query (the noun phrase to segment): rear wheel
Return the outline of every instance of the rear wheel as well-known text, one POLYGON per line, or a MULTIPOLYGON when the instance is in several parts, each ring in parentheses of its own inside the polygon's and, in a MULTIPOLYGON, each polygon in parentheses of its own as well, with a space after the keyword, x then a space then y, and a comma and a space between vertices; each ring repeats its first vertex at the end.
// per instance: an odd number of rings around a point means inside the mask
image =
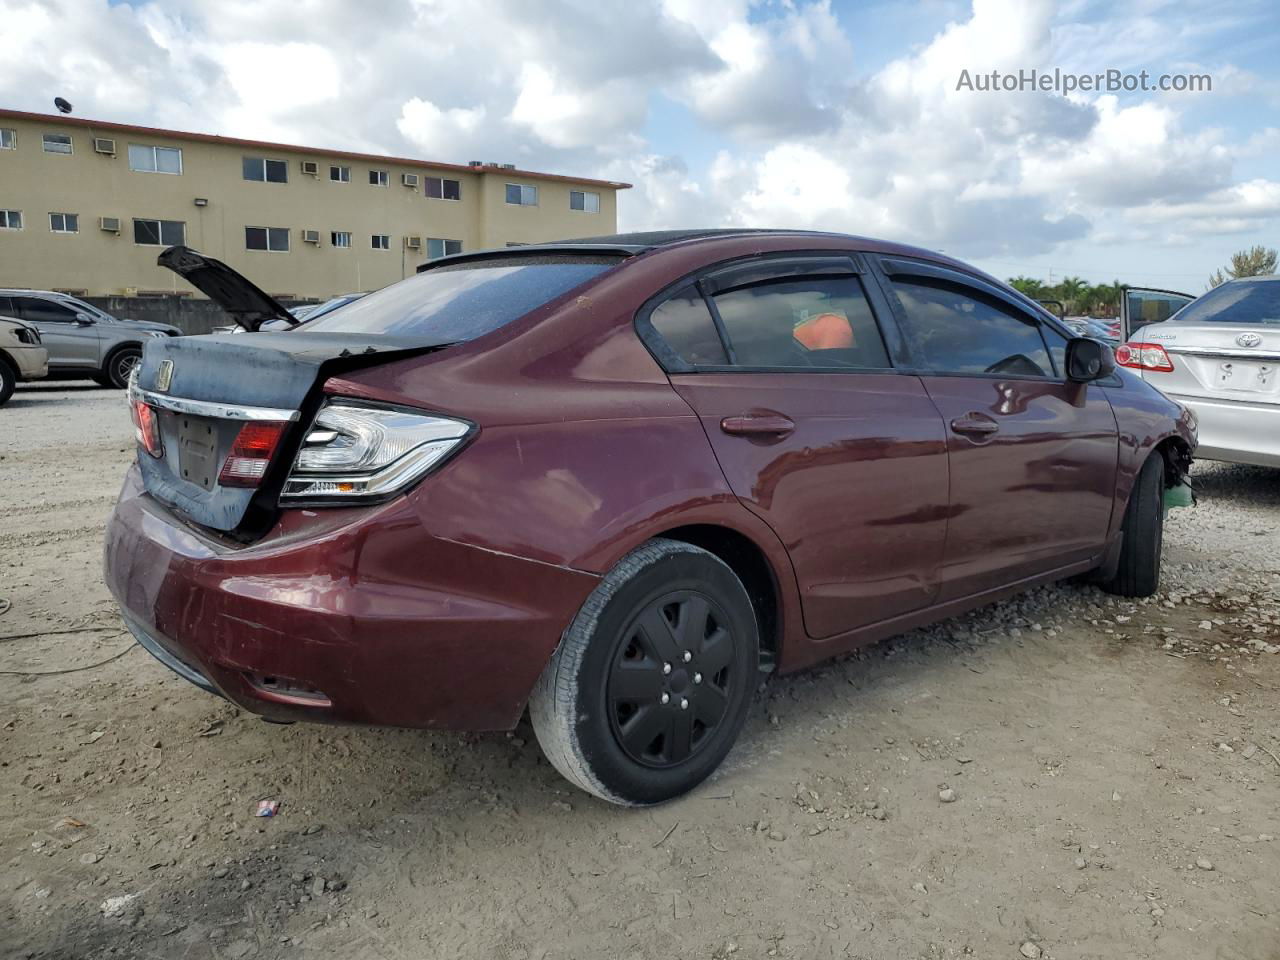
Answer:
POLYGON ((105 384, 120 389, 127 388, 130 375, 141 359, 142 353, 141 348, 130 346, 119 349, 111 354, 105 365, 101 379, 97 378, 100 383, 106 380, 105 384))
POLYGON ((10 365, 6 358, 0 357, 0 405, 5 404, 10 398, 16 387, 17 379, 16 371, 10 365))
POLYGON ((1100 582, 1099 587, 1108 592, 1125 597, 1145 597, 1154 594, 1159 587, 1164 515, 1164 485, 1165 466, 1163 456, 1158 452, 1153 452, 1142 467, 1130 496, 1122 525, 1123 537, 1119 562, 1114 576, 1100 582))
POLYGON ((687 792, 713 772, 731 748, 744 722, 758 664, 758 638, 755 618, 747 592, 734 572, 713 554, 686 543, 656 539, 627 555, 598 585, 579 612, 539 680, 529 704, 536 737, 549 760, 569 781, 605 800, 626 806, 660 803, 687 792))

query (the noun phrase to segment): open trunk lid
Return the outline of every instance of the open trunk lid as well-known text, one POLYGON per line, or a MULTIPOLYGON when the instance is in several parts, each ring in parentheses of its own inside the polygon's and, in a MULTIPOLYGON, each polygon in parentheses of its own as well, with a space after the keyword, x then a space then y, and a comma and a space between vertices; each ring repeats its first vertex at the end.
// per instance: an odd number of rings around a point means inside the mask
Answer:
POLYGON ((165 267, 180 275, 224 309, 238 325, 250 332, 256 332, 264 322, 274 319, 285 321, 290 327, 298 325, 298 320, 281 304, 242 275, 222 262, 204 255, 188 247, 178 245, 167 248, 157 258, 158 265, 165 267))
POLYGON ((130 402, 147 406, 159 427, 159 456, 140 448, 138 460, 147 492, 199 525, 226 532, 259 525, 255 521, 274 514, 274 499, 302 436, 320 404, 323 382, 336 374, 435 350, 444 344, 424 344, 421 337, 337 333, 261 332, 242 337, 202 336, 154 339, 147 343, 130 392, 130 402), (222 482, 221 473, 247 425, 281 424, 281 432, 264 473, 255 486, 237 486, 222 482))

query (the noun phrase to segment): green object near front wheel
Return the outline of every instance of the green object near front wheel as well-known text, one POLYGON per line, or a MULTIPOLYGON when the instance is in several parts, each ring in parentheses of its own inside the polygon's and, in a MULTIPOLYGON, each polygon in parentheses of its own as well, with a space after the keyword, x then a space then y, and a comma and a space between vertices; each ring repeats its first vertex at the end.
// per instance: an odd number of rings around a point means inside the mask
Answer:
POLYGON ((1174 485, 1165 489, 1163 497, 1163 506, 1165 511, 1179 507, 1188 507, 1194 505, 1195 501, 1194 493, 1189 483, 1184 480, 1174 485))

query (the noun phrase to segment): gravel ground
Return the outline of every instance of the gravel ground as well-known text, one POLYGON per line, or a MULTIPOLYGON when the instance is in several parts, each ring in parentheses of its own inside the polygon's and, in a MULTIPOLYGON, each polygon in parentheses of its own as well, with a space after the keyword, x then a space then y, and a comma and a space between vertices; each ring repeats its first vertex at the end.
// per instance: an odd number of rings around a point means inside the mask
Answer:
POLYGON ((1280 580, 1280 471, 1198 465, 1199 507, 1170 514, 1163 593, 1149 602, 1123 602, 1074 583, 1045 588, 876 646, 818 669, 774 680, 757 698, 744 736, 720 773, 688 798, 645 812, 614 809, 569 789, 540 756, 528 727, 497 737, 262 723, 174 678, 123 636, 99 574, 102 527, 133 447, 122 396, 93 387, 50 384, 22 388, 0 413, 0 597, 11 601, 0 626, 0 957, 297 957, 672 958, 1270 958, 1280 957, 1280 580), (252 816, 262 798, 281 801, 276 818, 252 816))

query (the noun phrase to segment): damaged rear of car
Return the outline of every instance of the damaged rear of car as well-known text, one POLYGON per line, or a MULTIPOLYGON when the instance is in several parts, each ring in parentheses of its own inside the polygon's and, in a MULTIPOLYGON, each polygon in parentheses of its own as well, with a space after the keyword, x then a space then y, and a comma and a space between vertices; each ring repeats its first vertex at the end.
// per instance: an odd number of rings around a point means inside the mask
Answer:
MULTIPOLYGON (((186 678, 272 719, 328 719, 396 725, 494 729, 512 726, 560 631, 597 579, 589 574, 515 556, 496 559, 484 549, 433 535, 428 493, 414 488, 474 440, 481 429, 443 367, 435 377, 429 359, 478 338, 502 336, 501 327, 554 302, 619 262, 611 257, 498 258, 445 265, 375 294, 302 331, 254 332, 253 336, 173 338, 149 344, 128 395, 140 450, 109 526, 105 556, 106 580, 141 645, 186 678), (360 381, 362 372, 390 366, 424 382, 407 392, 378 390, 360 381), (479 651, 472 640, 480 633, 490 641, 479 651)), ((170 248, 160 260, 218 302, 248 331, 289 315, 282 306, 225 265, 185 248, 170 248)))

